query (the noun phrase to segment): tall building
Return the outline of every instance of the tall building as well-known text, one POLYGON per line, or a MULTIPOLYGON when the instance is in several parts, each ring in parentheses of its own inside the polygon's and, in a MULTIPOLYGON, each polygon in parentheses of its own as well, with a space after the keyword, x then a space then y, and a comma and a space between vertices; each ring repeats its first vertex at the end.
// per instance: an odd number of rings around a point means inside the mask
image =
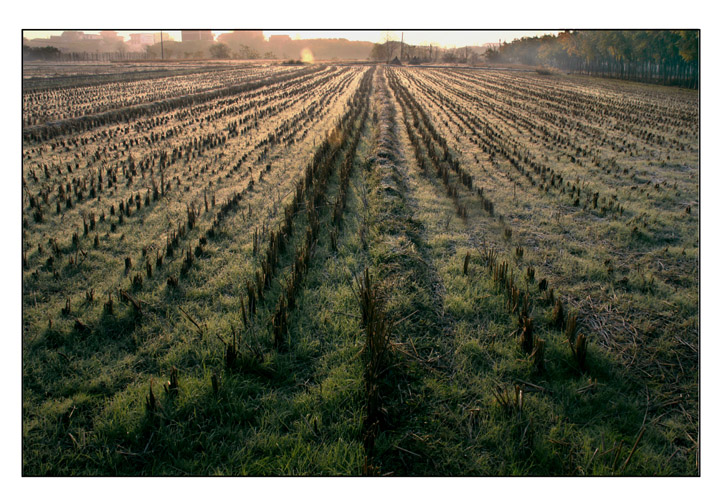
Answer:
POLYGON ((123 37, 119 36, 116 31, 102 31, 101 30, 100 35, 104 41, 109 42, 123 42, 123 37))
POLYGON ((81 40, 84 34, 84 32, 74 31, 64 31, 60 36, 60 40, 67 41, 77 41, 81 40))
POLYGON ((214 41, 214 37, 211 30, 181 30, 181 39, 183 42, 190 41, 200 41, 198 40, 214 41))
MULTIPOLYGON (((162 35, 162 41, 167 42, 167 41, 171 41, 175 40, 166 32, 163 32, 162 35)), ((161 33, 159 32, 153 34, 154 42, 156 44, 161 42, 161 33)))
POLYGON ((290 43, 292 40, 290 36, 288 35, 271 35, 269 38, 268 42, 271 44, 283 44, 290 43))
POLYGON ((130 45, 154 45, 154 34, 150 33, 131 33, 130 36, 130 45))

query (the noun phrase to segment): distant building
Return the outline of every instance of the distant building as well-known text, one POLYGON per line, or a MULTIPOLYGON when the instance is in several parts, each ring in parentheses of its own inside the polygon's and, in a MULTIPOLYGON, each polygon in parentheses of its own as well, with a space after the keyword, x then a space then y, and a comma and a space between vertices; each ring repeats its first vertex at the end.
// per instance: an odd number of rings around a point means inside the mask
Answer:
POLYGON ((57 35, 50 36, 49 40, 54 43, 65 44, 77 42, 84 40, 88 40, 88 36, 84 32, 78 31, 64 31, 61 35, 57 36, 57 35))
POLYGON ((82 33, 80 39, 83 40, 100 40, 102 39, 101 35, 97 34, 86 34, 82 33))
POLYGON ((137 46, 144 45, 153 45, 155 42, 154 38, 154 34, 150 33, 134 33, 130 35, 130 39, 129 44, 137 46))
POLYGON ((268 42, 271 44, 284 44, 292 41, 291 37, 288 35, 271 35, 269 38, 268 42))
POLYGON ((181 38, 182 42, 191 41, 198 41, 202 40, 207 41, 214 41, 214 37, 211 30, 181 30, 181 38))
POLYGON ((75 31, 64 31, 59 37, 60 40, 67 42, 74 41, 80 41, 85 34, 83 32, 75 31))
POLYGON ((111 43, 114 42, 122 42, 124 41, 123 37, 119 36, 116 31, 101 31, 100 33, 100 37, 107 42, 111 43))
POLYGON ((266 42, 263 32, 258 30, 238 30, 221 34, 217 38, 218 42, 227 44, 232 47, 237 47, 241 45, 244 45, 256 50, 260 50, 266 42))
MULTIPOLYGON (((155 44, 156 44, 161 42, 161 33, 154 33, 153 36, 153 40, 155 44)), ((162 41, 166 41, 165 42, 174 40, 168 33, 164 32, 162 34, 162 41)))

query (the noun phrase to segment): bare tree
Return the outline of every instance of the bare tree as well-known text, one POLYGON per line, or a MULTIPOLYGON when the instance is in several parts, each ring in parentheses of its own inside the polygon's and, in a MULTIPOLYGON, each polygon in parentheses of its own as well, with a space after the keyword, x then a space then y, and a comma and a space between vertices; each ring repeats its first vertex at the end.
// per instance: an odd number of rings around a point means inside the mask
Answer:
POLYGON ((393 51, 391 42, 393 42, 395 38, 394 34, 392 32, 388 31, 389 32, 385 32, 385 36, 384 37, 386 50, 387 64, 391 63, 390 62, 393 51))

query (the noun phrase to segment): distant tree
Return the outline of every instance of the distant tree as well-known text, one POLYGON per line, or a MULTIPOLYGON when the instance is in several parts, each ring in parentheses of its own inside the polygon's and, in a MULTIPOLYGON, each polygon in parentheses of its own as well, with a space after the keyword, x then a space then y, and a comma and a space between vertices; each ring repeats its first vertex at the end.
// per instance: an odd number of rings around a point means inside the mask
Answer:
POLYGON ((163 48, 159 42, 146 48, 147 56, 152 59, 160 59, 164 55, 164 59, 171 59, 174 54, 178 55, 178 57, 184 54, 184 52, 189 52, 181 42, 173 41, 169 41, 165 40, 163 48))
POLYGON ((393 54, 393 48, 391 44, 391 43, 394 39, 393 33, 389 32, 385 32, 384 38, 385 40, 386 54, 387 62, 389 63, 391 58, 393 54))
POLYGON ((370 58, 374 60, 379 61, 387 60, 388 53, 386 44, 375 43, 371 51, 370 58))
POLYGON ((558 66, 567 59, 567 54, 557 37, 547 36, 542 38, 537 54, 539 62, 544 65, 557 67, 558 66))
POLYGON ((209 48, 210 55, 216 59, 230 59, 230 49, 228 45, 223 43, 216 43, 209 48))
POLYGON ((557 36, 526 37, 501 45, 497 51, 487 51, 486 60, 535 65, 547 65, 587 74, 696 88, 698 84, 699 68, 698 54, 699 50, 699 32, 695 30, 577 30, 560 32, 557 36))
POLYGON ((58 48, 50 46, 42 47, 30 47, 26 45, 23 45, 23 58, 29 60, 38 60, 36 59, 51 60, 58 59, 61 53, 61 52, 58 48))
POLYGON ((457 53, 457 51, 455 48, 451 48, 447 50, 446 51, 442 57, 442 61, 448 63, 457 63, 460 58, 457 53))
POLYGON ((679 53, 685 62, 692 63, 697 62, 698 58, 699 44, 699 32, 695 30, 682 30, 674 32, 681 39, 678 41, 679 53))
POLYGON ((499 50, 498 50, 491 47, 487 49, 487 50, 484 54, 485 60, 489 62, 496 62, 500 60, 501 56, 499 50))
POLYGON ((277 59, 276 55, 271 51, 268 51, 264 53, 263 59, 277 59))
POLYGON ((394 34, 391 32, 385 32, 383 37, 384 41, 383 43, 375 43, 371 51, 370 58, 377 61, 385 60, 388 64, 389 63, 397 49, 399 55, 400 44, 394 40, 394 34))

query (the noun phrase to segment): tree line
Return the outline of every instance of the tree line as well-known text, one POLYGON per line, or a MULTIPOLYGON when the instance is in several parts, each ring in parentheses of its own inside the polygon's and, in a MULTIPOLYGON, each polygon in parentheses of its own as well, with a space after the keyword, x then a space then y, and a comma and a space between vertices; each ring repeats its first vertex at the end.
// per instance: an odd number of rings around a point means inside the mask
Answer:
POLYGON ((447 48, 436 45, 414 45, 387 39, 384 43, 374 43, 369 57, 372 61, 387 62, 396 61, 402 63, 418 64, 437 63, 457 63, 475 65, 482 60, 482 55, 486 48, 482 46, 470 46, 447 48))
POLYGON ((699 76, 699 30, 567 30, 556 35, 545 35, 538 37, 525 37, 503 45, 486 53, 487 61, 546 66, 583 74, 686 87, 697 89, 699 76))
POLYGON ((51 46, 39 47, 30 47, 23 44, 22 51, 22 57, 23 61, 36 61, 41 60, 46 61, 69 62, 115 61, 124 60, 142 60, 147 58, 146 52, 135 52, 117 51, 109 52, 79 51, 65 52, 56 47, 51 46))

